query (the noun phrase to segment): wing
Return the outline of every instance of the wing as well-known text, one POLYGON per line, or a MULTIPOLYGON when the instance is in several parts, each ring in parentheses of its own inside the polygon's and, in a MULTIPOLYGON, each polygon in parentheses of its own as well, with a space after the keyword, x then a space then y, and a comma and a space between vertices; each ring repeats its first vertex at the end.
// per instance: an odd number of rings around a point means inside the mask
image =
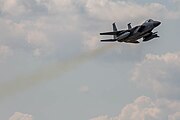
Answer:
POLYGON ((137 44, 141 42, 137 41, 129 41, 126 43, 133 43, 137 44))
POLYGON ((116 39, 104 39, 106 40, 101 40, 101 42, 114 42, 118 40, 116 39))
POLYGON ((143 37, 143 42, 145 42, 151 40, 151 39, 159 37, 157 33, 158 32, 153 32, 155 33, 151 32, 151 34, 147 36, 143 37))

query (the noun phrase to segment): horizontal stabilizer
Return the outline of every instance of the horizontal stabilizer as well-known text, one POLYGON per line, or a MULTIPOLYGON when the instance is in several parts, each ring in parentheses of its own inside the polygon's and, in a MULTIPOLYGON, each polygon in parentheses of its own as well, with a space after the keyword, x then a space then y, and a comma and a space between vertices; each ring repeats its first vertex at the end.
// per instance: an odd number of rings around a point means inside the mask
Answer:
POLYGON ((110 32, 100 33, 100 35, 117 35, 118 33, 118 31, 114 31, 116 32, 110 32))
POLYGON ((101 42, 114 42, 118 40, 116 39, 108 39, 104 40, 101 40, 101 42))

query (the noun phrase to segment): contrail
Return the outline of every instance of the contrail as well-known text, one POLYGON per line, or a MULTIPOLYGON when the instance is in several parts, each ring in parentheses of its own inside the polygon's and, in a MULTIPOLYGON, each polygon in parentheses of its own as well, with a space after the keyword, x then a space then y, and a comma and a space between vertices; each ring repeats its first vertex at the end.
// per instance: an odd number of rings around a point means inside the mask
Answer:
POLYGON ((5 98, 3 97, 9 96, 21 91, 29 88, 42 82, 46 80, 51 80, 67 72, 77 66, 97 56, 102 54, 108 50, 117 46, 119 45, 115 44, 109 44, 91 51, 80 54, 80 55, 67 60, 64 62, 60 61, 56 63, 48 65, 41 69, 36 71, 34 74, 22 76, 19 77, 14 80, 11 81, 0 85, 0 98, 5 98))

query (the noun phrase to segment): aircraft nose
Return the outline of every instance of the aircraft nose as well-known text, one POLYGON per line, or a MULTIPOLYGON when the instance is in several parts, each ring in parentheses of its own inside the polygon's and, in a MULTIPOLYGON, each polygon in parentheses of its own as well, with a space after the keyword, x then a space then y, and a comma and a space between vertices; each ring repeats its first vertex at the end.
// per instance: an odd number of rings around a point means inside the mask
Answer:
POLYGON ((161 23, 162 22, 156 21, 155 20, 154 25, 155 27, 159 26, 161 23))

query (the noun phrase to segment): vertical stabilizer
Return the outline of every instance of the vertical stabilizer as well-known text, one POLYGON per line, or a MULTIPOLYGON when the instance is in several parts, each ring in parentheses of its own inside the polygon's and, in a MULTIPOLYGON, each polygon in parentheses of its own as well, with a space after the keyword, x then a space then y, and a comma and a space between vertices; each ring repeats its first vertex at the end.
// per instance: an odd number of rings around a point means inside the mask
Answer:
MULTIPOLYGON (((117 30, 116 24, 115 23, 111 24, 113 25, 113 32, 116 32, 117 30)), ((116 35, 113 36, 115 40, 117 37, 117 35, 116 35)))
POLYGON ((130 22, 128 25, 128 29, 131 29, 132 27, 130 22))

